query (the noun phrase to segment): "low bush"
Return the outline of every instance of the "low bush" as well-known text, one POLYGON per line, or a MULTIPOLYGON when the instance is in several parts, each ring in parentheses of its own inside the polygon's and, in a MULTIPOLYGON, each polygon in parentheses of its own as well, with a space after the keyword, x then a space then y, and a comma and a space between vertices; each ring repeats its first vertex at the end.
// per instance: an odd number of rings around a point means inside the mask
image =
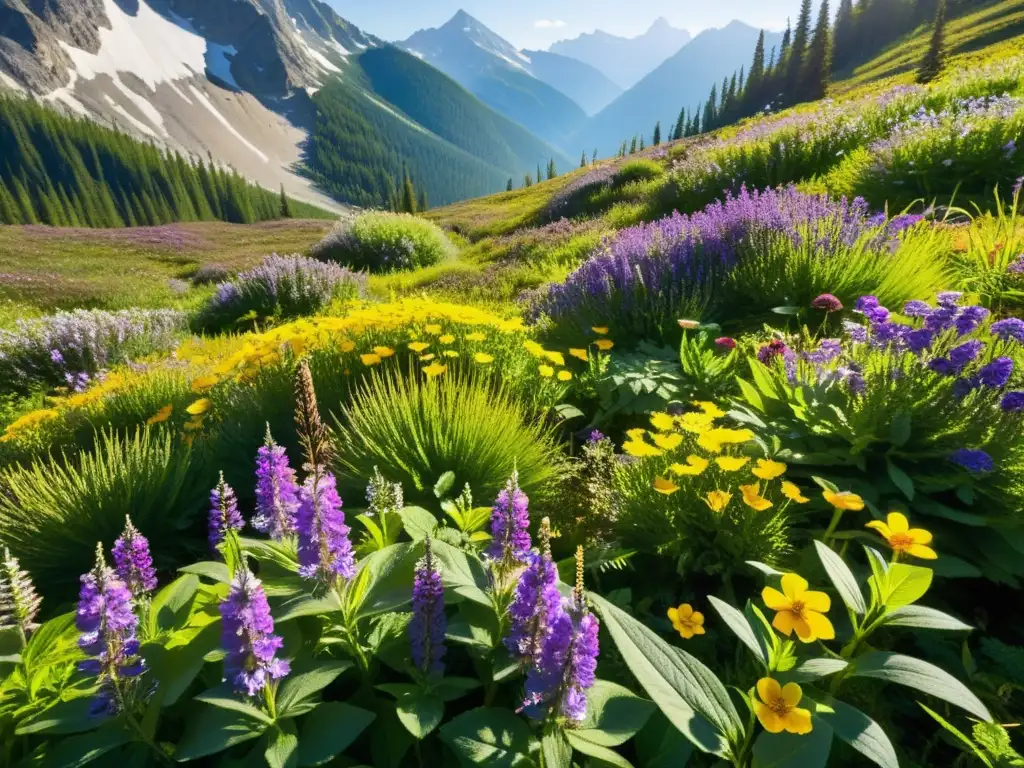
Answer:
POLYGON ((659 178, 664 175, 665 171, 662 165, 650 159, 642 158, 629 161, 621 165, 615 175, 613 182, 614 186, 621 187, 636 182, 648 181, 659 178))
POLYGON ((374 273, 388 273, 430 266, 452 256, 454 248, 445 233, 435 223, 411 215, 382 212, 369 212, 352 219, 339 222, 330 233, 312 249, 311 255, 316 259, 338 263, 356 270, 364 270, 374 273))
POLYGON ((215 294, 200 314, 197 322, 204 330, 217 330, 248 322, 261 322, 269 319, 278 320, 313 314, 323 309, 332 301, 359 298, 365 293, 366 276, 339 266, 296 255, 287 257, 274 255, 266 258, 260 266, 237 275, 233 280, 219 285, 215 294))

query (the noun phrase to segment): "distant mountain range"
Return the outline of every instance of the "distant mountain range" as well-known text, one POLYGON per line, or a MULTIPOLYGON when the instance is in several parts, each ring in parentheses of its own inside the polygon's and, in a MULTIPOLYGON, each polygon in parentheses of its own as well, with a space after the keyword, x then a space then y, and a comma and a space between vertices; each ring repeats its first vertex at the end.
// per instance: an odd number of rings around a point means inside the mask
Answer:
POLYGON ((673 28, 665 18, 658 18, 644 34, 631 38, 621 37, 598 30, 593 33, 585 33, 573 39, 556 42, 549 48, 550 52, 575 59, 588 64, 600 71, 623 89, 628 89, 691 41, 691 36, 688 30, 673 28))

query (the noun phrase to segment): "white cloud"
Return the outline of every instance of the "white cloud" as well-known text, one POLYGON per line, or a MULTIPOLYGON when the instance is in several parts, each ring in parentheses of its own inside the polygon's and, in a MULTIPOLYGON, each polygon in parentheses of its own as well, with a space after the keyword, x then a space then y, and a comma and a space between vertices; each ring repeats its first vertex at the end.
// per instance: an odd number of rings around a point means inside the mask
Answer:
POLYGON ((551 29, 566 27, 566 22, 562 20, 541 19, 534 22, 534 27, 538 29, 551 29))

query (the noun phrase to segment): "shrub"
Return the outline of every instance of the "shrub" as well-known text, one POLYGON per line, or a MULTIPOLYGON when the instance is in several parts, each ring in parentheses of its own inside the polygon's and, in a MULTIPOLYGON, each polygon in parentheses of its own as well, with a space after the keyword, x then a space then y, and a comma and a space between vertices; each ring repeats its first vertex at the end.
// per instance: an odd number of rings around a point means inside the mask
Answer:
POLYGON ((454 472, 458 484, 469 483, 476 499, 493 499, 513 471, 518 470, 520 487, 535 501, 542 501, 560 472, 561 462, 549 429, 541 425, 531 413, 499 387, 477 376, 447 376, 427 381, 418 376, 384 375, 374 376, 355 393, 351 403, 342 407, 336 442, 340 449, 338 464, 348 486, 360 489, 375 467, 404 486, 408 500, 425 502, 433 497, 432 488, 444 472, 454 472))
POLYGON ((274 255, 266 258, 260 266, 237 275, 234 280, 219 285, 217 291, 201 314, 199 324, 205 329, 219 329, 241 320, 283 319, 312 314, 322 309, 335 299, 350 299, 362 296, 365 290, 366 277, 345 268, 296 255, 288 257, 274 255))
POLYGON ((336 262, 358 270, 366 270, 373 273, 385 273, 408 270, 434 265, 452 255, 454 248, 444 232, 433 222, 407 214, 397 214, 382 212, 368 212, 350 220, 339 222, 325 238, 312 249, 312 256, 318 260, 336 262))
POLYGON ((629 161, 620 166, 614 178, 613 184, 619 187, 636 182, 648 181, 659 178, 664 175, 665 171, 662 165, 652 160, 644 158, 629 161))
POLYGON ((148 354, 173 348, 185 326, 185 314, 174 310, 150 310, 131 309, 114 312, 99 310, 78 310, 17 322, 14 330, 0 330, 0 392, 27 392, 33 385, 62 386, 78 391, 85 388, 92 377, 111 366, 148 354))
POLYGON ((193 285, 199 285, 216 284, 226 281, 232 274, 228 267, 220 264, 203 264, 192 274, 191 279, 193 285))
POLYGON ((127 514, 155 547, 158 563, 172 565, 191 542, 187 532, 202 509, 210 482, 187 448, 182 447, 169 430, 137 429, 132 436, 122 437, 111 431, 101 434, 94 450, 60 462, 37 460, 30 465, 10 467, 0 474, 0 486, 6 490, 0 497, 0 537, 40 584, 67 596, 77 583, 77 574, 87 572, 92 565, 97 540, 109 545, 122 532, 127 514))

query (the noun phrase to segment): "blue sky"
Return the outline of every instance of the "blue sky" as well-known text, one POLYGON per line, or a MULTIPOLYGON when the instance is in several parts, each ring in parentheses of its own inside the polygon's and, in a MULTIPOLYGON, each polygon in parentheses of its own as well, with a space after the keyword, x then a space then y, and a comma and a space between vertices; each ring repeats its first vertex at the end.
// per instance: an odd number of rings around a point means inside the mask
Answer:
POLYGON ((787 16, 795 16, 799 8, 799 0, 625 0, 327 0, 342 16, 368 32, 389 40, 404 39, 419 28, 440 26, 461 7, 499 34, 521 48, 545 48, 553 42, 599 28, 614 34, 633 36, 643 33, 657 17, 664 16, 675 26, 687 29, 694 33, 709 27, 721 26, 736 18, 753 26, 774 29, 784 29, 787 16))

